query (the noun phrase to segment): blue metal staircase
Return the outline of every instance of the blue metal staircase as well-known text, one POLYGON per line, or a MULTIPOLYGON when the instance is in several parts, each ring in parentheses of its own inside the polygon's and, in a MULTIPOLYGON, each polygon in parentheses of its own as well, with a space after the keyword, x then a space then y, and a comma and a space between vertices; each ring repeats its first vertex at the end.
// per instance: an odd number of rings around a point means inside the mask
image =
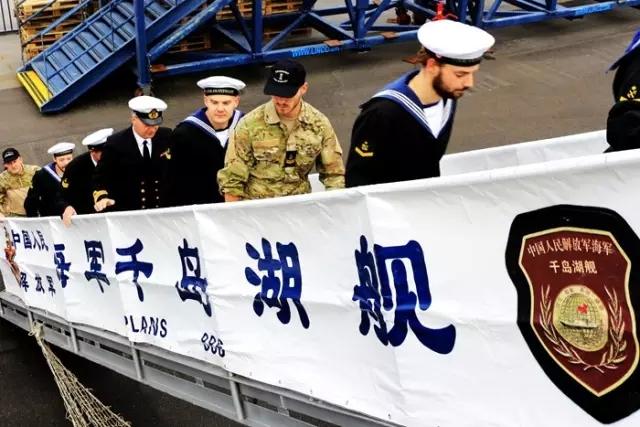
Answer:
MULTIPOLYGON (((136 22, 134 10, 134 0, 112 0, 88 19, 48 48, 25 64, 18 72, 18 78, 39 107, 42 112, 55 112, 63 109, 97 83, 136 56, 136 22)), ((144 23, 146 30, 146 39, 149 44, 155 42, 201 6, 207 0, 144 0, 144 23)), ((232 0, 216 0, 213 6, 216 11, 227 4, 232 0)), ((190 33, 186 31, 181 36, 186 36, 190 33)))

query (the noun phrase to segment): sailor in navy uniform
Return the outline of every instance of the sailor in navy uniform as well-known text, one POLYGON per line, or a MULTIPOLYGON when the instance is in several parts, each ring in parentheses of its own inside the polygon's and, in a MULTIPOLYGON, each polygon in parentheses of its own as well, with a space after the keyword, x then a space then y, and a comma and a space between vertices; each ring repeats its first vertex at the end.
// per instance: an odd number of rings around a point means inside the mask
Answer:
POLYGON ((216 177, 218 170, 224 167, 224 161, 229 135, 244 114, 238 108, 241 93, 246 84, 239 80, 224 76, 213 76, 196 82, 204 93, 204 107, 196 111, 178 124, 172 135, 171 157, 170 168, 171 204, 175 206, 224 202, 223 198, 220 194, 216 177))
POLYGON ((621 57, 613 63, 609 70, 617 70, 613 82, 614 105, 609 112, 607 123, 607 140, 610 146, 607 152, 618 151, 640 148, 640 31, 638 31, 621 57))
POLYGON ((138 96, 130 100, 128 104, 131 111, 131 120, 132 126, 108 137, 93 176, 93 198, 95 212, 101 212, 105 209, 119 211, 147 209, 167 206, 167 176, 169 160, 171 156, 169 147, 171 130, 160 126, 163 121, 163 113, 168 105, 160 99, 148 96, 138 96))
POLYGON ((113 128, 106 128, 94 132, 86 136, 82 141, 82 145, 86 146, 89 151, 76 157, 68 164, 62 177, 61 186, 61 193, 63 202, 65 206, 62 217, 66 225, 69 225, 71 216, 78 214, 86 214, 95 213, 92 191, 92 178, 96 167, 101 157, 103 147, 106 142, 107 138, 113 134, 113 128))
POLYGON ((45 166, 34 174, 30 189, 28 191, 24 206, 27 216, 32 217, 56 216, 61 215, 64 205, 61 199, 61 178, 67 166, 73 158, 73 152, 75 148, 75 144, 67 142, 61 142, 52 146, 47 152, 53 156, 53 161, 45 166))
POLYGON ((457 101, 473 84, 474 74, 478 69, 484 53, 494 44, 494 38, 484 30, 454 21, 440 20, 426 23, 418 30, 418 38, 423 47, 418 54, 419 70, 410 72, 389 84, 361 106, 361 111, 354 124, 349 155, 346 170, 346 183, 348 187, 435 177, 440 175, 439 163, 446 150, 453 124, 457 101))

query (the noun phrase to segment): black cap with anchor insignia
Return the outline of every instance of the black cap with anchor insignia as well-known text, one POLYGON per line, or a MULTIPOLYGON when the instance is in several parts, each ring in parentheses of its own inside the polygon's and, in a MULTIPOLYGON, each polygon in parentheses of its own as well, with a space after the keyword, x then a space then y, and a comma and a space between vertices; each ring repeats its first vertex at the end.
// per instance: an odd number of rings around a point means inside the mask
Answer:
POLYGON ((264 94, 286 98, 291 98, 295 96, 299 89, 306 82, 306 72, 303 65, 293 60, 282 60, 275 63, 271 69, 269 77, 264 88, 264 94))

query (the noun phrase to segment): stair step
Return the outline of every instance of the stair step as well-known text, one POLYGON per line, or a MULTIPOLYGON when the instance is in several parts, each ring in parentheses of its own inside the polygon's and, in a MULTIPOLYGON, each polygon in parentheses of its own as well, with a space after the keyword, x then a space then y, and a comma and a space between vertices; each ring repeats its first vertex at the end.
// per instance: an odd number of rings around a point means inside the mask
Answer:
POLYGON ((113 28, 117 28, 116 32, 128 40, 135 37, 135 25, 132 18, 124 16, 119 12, 115 13, 111 13, 103 17, 101 21, 105 23, 109 29, 113 28))
POLYGON ((37 73, 32 70, 20 72, 17 75, 19 81, 23 85, 38 107, 40 107, 46 103, 53 95, 42 81, 37 73))
POLYGON ((101 62, 109 53, 109 50, 104 47, 101 43, 92 47, 96 41, 94 34, 87 30, 84 30, 76 35, 76 40, 88 53, 95 61, 97 63, 101 62))
POLYGON ((145 11, 150 12, 155 15, 156 15, 156 18, 161 16, 165 14, 167 10, 175 6, 173 5, 166 5, 166 3, 165 2, 166 7, 162 7, 164 6, 158 2, 148 4, 145 11))
POLYGON ((48 77, 61 70, 58 74, 68 84, 72 83, 75 79, 81 75, 81 73, 73 63, 70 63, 70 58, 57 48, 48 54, 45 50, 44 57, 54 66, 48 68, 49 74, 44 77, 48 77))
POLYGON ((77 41, 73 40, 69 40, 65 43, 61 44, 60 48, 68 58, 73 61, 74 65, 83 73, 84 73, 91 69, 95 65, 95 61, 91 60, 91 58, 77 41))
MULTIPOLYGON (((117 10, 124 16, 128 18, 135 16, 134 10, 132 5, 124 2, 116 6, 117 10)), ((145 20, 145 28, 149 26, 154 20, 145 14, 144 18, 145 20)), ((131 19, 131 23, 135 26, 135 19, 131 19)))
POLYGON ((168 10, 176 6, 176 0, 157 0, 146 7, 148 7, 152 5, 168 10))
POLYGON ((48 87, 49 91, 55 95, 63 90, 67 87, 67 83, 59 74, 49 78, 46 78, 47 74, 51 75, 54 71, 52 65, 47 65, 43 55, 33 60, 30 64, 33 69, 39 75, 42 82, 48 87))
POLYGON ((128 40, 117 32, 113 32, 111 26, 103 21, 99 20, 94 23, 91 27, 92 34, 94 34, 97 40, 102 38, 102 43, 107 47, 104 54, 105 56, 109 54, 114 50, 118 48, 124 44, 128 40))

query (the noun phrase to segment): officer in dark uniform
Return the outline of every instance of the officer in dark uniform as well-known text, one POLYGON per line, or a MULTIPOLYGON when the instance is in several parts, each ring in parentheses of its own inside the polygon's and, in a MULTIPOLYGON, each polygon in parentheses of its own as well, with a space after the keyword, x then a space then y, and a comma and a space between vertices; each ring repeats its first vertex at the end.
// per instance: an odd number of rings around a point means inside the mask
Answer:
POLYGON ((607 152, 618 151, 640 148, 640 31, 638 31, 621 57, 611 66, 610 70, 617 69, 613 83, 614 104, 609 112, 607 123, 607 140, 610 146, 607 152))
POLYGON ((106 209, 121 211, 157 208, 167 205, 167 176, 170 153, 169 147, 171 130, 160 126, 163 120, 162 114, 168 105, 160 99, 148 96, 139 96, 130 100, 128 105, 131 111, 131 127, 111 135, 104 145, 101 157, 93 176, 93 198, 95 212, 101 212, 106 209))
POLYGON ((458 98, 473 85, 473 75, 478 69, 484 53, 494 44, 494 37, 479 28, 448 20, 426 22, 418 31, 418 38, 423 47, 418 54, 419 70, 410 72, 391 83, 361 106, 361 112, 354 123, 350 151, 346 168, 346 183, 348 187, 435 177, 440 175, 439 163, 446 150, 451 133, 458 98))
POLYGON ((244 114, 237 109, 240 99, 239 95, 246 86, 242 81, 224 76, 213 76, 200 80, 197 84, 204 92, 204 108, 199 109, 179 123, 173 132, 172 137, 169 183, 171 190, 171 204, 175 206, 223 202, 224 200, 219 191, 216 177, 218 170, 223 168, 227 144, 230 134, 244 114))
POLYGON ((57 216, 61 215, 64 208, 64 204, 61 198, 61 178, 67 166, 73 158, 73 152, 76 144, 66 142, 60 142, 51 147, 47 152, 53 156, 53 161, 45 166, 34 174, 30 189, 28 191, 24 206, 27 216, 32 217, 57 216))
POLYGON ((64 224, 69 225, 72 217, 77 214, 89 214, 95 212, 92 191, 92 178, 96 167, 101 157, 103 147, 108 137, 113 134, 113 128, 108 128, 99 130, 90 134, 83 139, 82 144, 87 147, 89 151, 76 157, 68 164, 62 177, 61 186, 61 195, 65 208, 62 216, 64 224))

